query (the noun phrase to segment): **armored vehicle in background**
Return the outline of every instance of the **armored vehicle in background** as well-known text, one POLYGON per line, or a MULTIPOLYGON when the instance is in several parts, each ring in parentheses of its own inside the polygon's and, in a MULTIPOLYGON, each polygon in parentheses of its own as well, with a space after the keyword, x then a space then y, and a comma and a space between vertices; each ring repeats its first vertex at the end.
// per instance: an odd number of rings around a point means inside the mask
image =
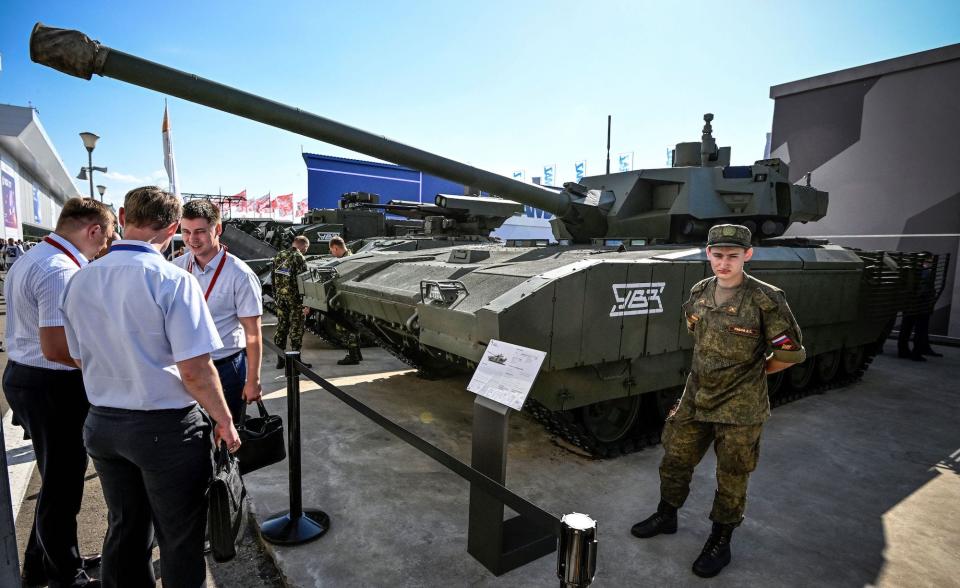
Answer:
MULTIPOLYGON (((499 242, 489 234, 515 214, 520 214, 524 207, 519 203, 498 198, 438 194, 432 204, 392 200, 382 205, 375 202, 360 203, 357 207, 382 215, 386 213, 405 217, 410 220, 402 221, 387 218, 387 223, 409 223, 404 225, 394 224, 410 232, 401 235, 395 228, 392 236, 385 235, 365 238, 348 243, 354 253, 380 252, 401 252, 439 249, 479 244, 494 244, 499 242)), ((353 256, 339 260, 324 256, 308 260, 308 272, 300 277, 300 289, 305 294, 304 305, 314 309, 307 319, 307 329, 335 345, 343 346, 343 328, 361 330, 361 339, 364 344, 372 344, 378 339, 348 316, 337 316, 331 321, 325 303, 315 301, 315 294, 324 290, 323 284, 337 265, 353 256)))
POLYGON ((316 267, 300 277, 310 305, 366 330, 383 346, 426 373, 470 369, 480 360, 491 338, 542 350, 547 354, 525 408, 569 441, 597 455, 614 455, 656 441, 665 414, 681 390, 690 364, 692 343, 680 308, 693 284, 710 274, 703 243, 711 225, 732 222, 748 225, 754 232, 754 255, 747 268, 751 274, 784 290, 803 332, 809 359, 770 383, 774 403, 857 379, 885 340, 897 312, 926 298, 916 293, 942 289, 944 263, 919 254, 857 251, 817 240, 782 237, 792 222, 815 222, 827 213, 828 194, 811 187, 790 184, 785 163, 778 159, 761 160, 749 165, 731 166, 729 148, 719 148, 712 134, 712 115, 706 115, 700 141, 677 144, 672 167, 586 177, 559 190, 523 183, 102 46, 80 33, 36 25, 31 40, 31 59, 69 74, 89 79, 94 73, 133 83, 468 185, 555 214, 551 222, 558 246, 535 247, 481 243, 435 249, 366 251, 316 267), (928 260, 937 269, 927 277, 921 269, 928 260), (935 288, 918 290, 916 284, 929 281, 935 288))

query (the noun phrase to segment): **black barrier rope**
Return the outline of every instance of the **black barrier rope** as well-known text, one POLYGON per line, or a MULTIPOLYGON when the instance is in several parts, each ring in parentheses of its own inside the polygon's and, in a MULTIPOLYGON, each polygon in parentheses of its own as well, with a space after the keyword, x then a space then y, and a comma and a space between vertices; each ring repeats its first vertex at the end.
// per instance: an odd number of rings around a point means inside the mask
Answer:
MULTIPOLYGON (((302 374, 352 408, 399 438, 497 499, 520 515, 526 517, 536 525, 559 536, 561 532, 561 519, 519 496, 497 482, 380 414, 365 404, 340 389, 305 366, 298 358, 294 363, 295 371, 302 374)), ((264 344, 273 351, 282 355, 287 352, 265 339, 264 344)))

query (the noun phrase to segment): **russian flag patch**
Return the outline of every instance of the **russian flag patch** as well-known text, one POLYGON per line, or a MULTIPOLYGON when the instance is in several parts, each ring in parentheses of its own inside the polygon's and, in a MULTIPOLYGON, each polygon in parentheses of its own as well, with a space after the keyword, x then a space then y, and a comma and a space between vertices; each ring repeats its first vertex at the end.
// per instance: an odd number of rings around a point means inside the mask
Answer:
POLYGON ((771 341, 772 345, 779 347, 788 345, 792 345, 792 341, 786 334, 782 334, 771 341))

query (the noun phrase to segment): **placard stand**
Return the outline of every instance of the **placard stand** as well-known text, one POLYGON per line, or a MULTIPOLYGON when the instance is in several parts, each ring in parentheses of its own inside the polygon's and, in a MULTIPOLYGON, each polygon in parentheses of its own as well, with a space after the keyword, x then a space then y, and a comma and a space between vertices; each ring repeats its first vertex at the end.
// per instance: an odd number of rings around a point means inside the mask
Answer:
MULTIPOLYGON (((471 484, 469 510, 468 535, 468 552, 493 573, 498 576, 534 560, 554 552, 557 546, 557 538, 554 533, 541 529, 522 516, 516 516, 504 521, 504 503, 471 484)), ((510 408, 481 396, 477 396, 474 407, 472 453, 472 467, 499 483, 504 484, 506 475, 508 428, 510 408)))

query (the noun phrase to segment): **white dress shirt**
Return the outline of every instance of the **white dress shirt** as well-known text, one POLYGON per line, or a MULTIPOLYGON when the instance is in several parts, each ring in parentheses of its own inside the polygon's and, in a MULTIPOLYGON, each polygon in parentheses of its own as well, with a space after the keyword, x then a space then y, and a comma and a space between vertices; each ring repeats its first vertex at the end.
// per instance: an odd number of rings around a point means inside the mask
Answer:
POLYGON ((197 280, 203 292, 207 293, 220 262, 226 257, 223 267, 207 299, 207 304, 224 347, 212 353, 212 358, 216 360, 230 356, 246 348, 245 333, 239 319, 263 315, 261 284, 258 277, 243 261, 222 248, 201 270, 190 252, 175 259, 173 263, 191 273, 197 280))
POLYGON ((64 325, 64 319, 59 306, 61 295, 67 284, 80 268, 88 263, 82 253, 67 240, 51 232, 50 237, 73 255, 76 263, 58 248, 46 242, 42 242, 23 255, 9 270, 4 283, 4 294, 7 304, 7 317, 5 335, 9 359, 27 366, 58 370, 76 369, 45 359, 41 350, 39 332, 40 327, 60 327, 64 325))
POLYGON ((75 275, 66 288, 61 305, 65 319, 64 325, 71 356, 81 360, 86 391, 92 405, 133 410, 149 410, 182 408, 196 403, 184 388, 176 362, 210 353, 223 347, 197 281, 184 271, 170 263, 148 243, 132 240, 117 240, 108 254, 75 275), (132 246, 139 250, 123 250, 132 246))

